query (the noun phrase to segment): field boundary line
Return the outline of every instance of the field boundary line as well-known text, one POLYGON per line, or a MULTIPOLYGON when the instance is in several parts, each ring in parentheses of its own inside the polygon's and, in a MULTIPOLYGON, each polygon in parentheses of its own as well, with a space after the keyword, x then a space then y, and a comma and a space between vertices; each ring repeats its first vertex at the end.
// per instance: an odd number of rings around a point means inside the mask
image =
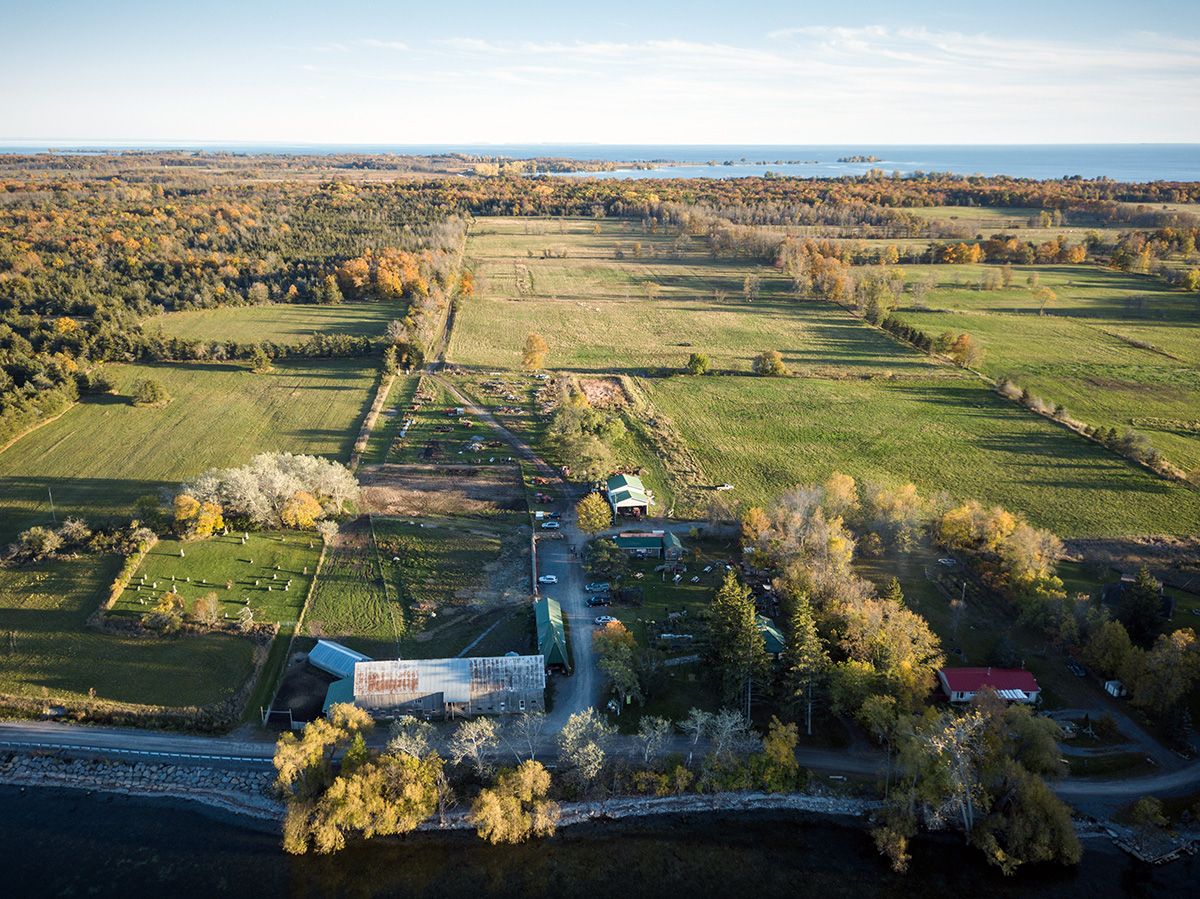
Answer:
POLYGON ((359 434, 355 441, 347 468, 352 472, 356 472, 366 451, 372 431, 382 408, 398 375, 394 372, 386 375, 381 372, 381 377, 376 390, 376 394, 360 428, 359 434))
POLYGON ((0 453, 2 453, 29 435, 42 427, 51 423, 57 420, 79 404, 79 400, 75 400, 65 408, 54 416, 42 420, 35 423, 25 430, 12 438, 0 448, 0 453))
POLYGON ((283 680, 282 675, 286 672, 288 660, 291 656, 295 640, 301 633, 307 613, 316 589, 328 548, 328 542, 323 539, 321 552, 318 558, 306 597, 291 633, 279 678, 275 684, 267 708, 272 708, 283 680))
MULTIPOLYGON (((392 597, 388 585, 388 581, 384 572, 374 525, 374 516, 371 512, 367 514, 372 546, 374 552, 378 576, 382 585, 385 598, 385 602, 391 622, 398 658, 400 654, 400 645, 401 635, 400 630, 397 626, 392 597)), ((394 601, 399 604, 399 597, 394 601)))

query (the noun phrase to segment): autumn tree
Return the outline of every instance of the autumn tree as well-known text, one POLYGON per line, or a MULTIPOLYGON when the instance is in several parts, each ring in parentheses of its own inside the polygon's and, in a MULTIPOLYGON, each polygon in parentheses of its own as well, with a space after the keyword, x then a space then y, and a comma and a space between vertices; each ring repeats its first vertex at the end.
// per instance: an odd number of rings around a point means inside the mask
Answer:
POLYGON ((491 718, 478 717, 473 719, 464 720, 454 732, 450 739, 448 749, 451 761, 457 764, 468 760, 479 777, 485 776, 491 767, 487 759, 488 754, 499 744, 499 736, 496 724, 491 718))
POLYGON ((578 528, 591 537, 612 525, 612 512, 609 504, 600 493, 592 492, 583 497, 575 506, 576 517, 578 528))
POLYGON ((762 376, 782 376, 788 373, 781 354, 775 350, 767 350, 756 356, 752 362, 752 369, 755 374, 762 376))
POLYGON ((596 667, 609 679, 613 692, 621 703, 642 702, 644 698, 641 687, 637 663, 637 641, 620 621, 611 621, 593 636, 593 644, 599 660, 596 667))
POLYGON ((607 748, 616 731, 593 707, 570 715, 557 737, 559 766, 568 771, 579 787, 585 790, 594 782, 603 769, 607 756, 607 748))
POLYGON ((303 491, 296 491, 287 500, 281 509, 280 516, 282 523, 287 527, 297 529, 310 529, 314 527, 316 520, 325 513, 321 505, 310 493, 303 491))
POLYGON ((708 372, 710 365, 709 359, 705 354, 699 353, 691 353, 685 366, 686 373, 690 375, 703 375, 708 372))
POLYGON ((512 844, 524 842, 532 837, 553 836, 559 817, 559 807, 548 798, 551 781, 550 774, 540 762, 528 759, 514 769, 505 769, 498 774, 493 785, 481 791, 472 806, 469 817, 479 836, 492 844, 512 844))
POLYGON ((525 370, 536 371, 543 368, 549 351, 549 347, 542 335, 535 333, 530 333, 525 340, 522 358, 522 366, 525 370))

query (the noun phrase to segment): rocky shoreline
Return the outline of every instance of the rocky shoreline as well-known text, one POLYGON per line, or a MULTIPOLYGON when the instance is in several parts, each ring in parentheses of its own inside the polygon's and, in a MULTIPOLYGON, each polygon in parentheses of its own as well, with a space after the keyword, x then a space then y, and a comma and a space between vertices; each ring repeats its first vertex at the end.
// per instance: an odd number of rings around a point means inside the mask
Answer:
MULTIPOLYGON (((272 795, 273 772, 223 769, 158 763, 73 759, 47 754, 27 755, 11 754, 0 759, 0 784, 11 786, 64 788, 197 802, 226 812, 280 825, 286 806, 272 795)), ((621 797, 600 801, 562 803, 560 827, 599 821, 668 814, 756 811, 794 811, 818 815, 863 818, 880 803, 822 793, 778 794, 754 792, 660 797, 621 797)), ((425 822, 421 831, 471 830, 464 808, 447 814, 443 820, 425 822)))

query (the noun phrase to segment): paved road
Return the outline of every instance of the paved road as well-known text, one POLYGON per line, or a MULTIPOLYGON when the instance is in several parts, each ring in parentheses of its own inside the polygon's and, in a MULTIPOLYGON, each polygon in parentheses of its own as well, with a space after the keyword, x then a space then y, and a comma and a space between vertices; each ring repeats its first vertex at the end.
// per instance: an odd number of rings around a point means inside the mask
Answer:
POLYGON ((270 768, 274 749, 274 734, 260 741, 245 740, 234 737, 205 737, 127 728, 97 727, 34 721, 0 721, 0 750, 48 750, 81 757, 102 757, 130 761, 166 762, 184 766, 199 766, 226 769, 253 768, 270 768))

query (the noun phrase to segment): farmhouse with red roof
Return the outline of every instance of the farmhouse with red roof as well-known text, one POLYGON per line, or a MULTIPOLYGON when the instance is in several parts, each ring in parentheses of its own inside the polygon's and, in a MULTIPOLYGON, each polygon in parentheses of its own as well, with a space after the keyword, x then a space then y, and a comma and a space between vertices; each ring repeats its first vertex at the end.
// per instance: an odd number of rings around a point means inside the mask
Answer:
POLYGON ((1040 688, 1034 676, 1024 669, 986 668, 942 668, 937 673, 942 690, 952 703, 967 703, 982 689, 991 688, 1003 699, 1013 702, 1035 703, 1040 695, 1040 688))

